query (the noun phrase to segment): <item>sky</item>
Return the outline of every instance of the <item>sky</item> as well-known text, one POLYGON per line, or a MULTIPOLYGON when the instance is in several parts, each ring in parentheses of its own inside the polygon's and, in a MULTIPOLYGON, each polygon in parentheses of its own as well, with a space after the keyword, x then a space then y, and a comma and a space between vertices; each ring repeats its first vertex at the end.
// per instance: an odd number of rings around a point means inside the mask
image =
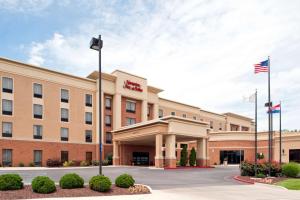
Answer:
MULTIPOLYGON (((254 74, 254 69, 253 65, 267 59, 270 55, 271 67, 271 97, 274 104, 282 102, 282 129, 300 129, 300 65, 300 1, 296 0, 225 0, 221 1, 213 0, 138 0, 134 1, 102 0, 0 0, 0 56, 80 76, 85 77, 92 71, 97 70, 98 62, 97 52, 89 49, 89 42, 92 37, 97 37, 100 33, 103 39, 102 60, 103 72, 110 73, 116 69, 123 70, 147 78, 148 84, 165 90, 159 96, 197 106, 203 109, 219 113, 232 112, 254 118, 254 103, 243 102, 243 97, 252 95, 257 88, 258 94, 258 130, 267 130, 268 126, 266 110, 264 104, 267 100, 267 73, 254 74)), ((274 115, 274 129, 278 130, 278 116, 274 115)))

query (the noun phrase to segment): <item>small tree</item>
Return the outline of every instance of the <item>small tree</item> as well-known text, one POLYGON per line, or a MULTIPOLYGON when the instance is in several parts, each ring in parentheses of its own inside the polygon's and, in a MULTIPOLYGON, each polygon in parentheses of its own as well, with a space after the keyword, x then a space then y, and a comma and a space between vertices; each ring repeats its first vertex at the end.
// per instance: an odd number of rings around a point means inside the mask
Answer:
POLYGON ((193 147, 190 154, 189 159, 189 165, 191 166, 195 166, 196 162, 196 152, 194 147, 193 147))
POLYGON ((186 166, 187 164, 188 158, 187 145, 184 145, 181 151, 180 165, 182 166, 186 166))

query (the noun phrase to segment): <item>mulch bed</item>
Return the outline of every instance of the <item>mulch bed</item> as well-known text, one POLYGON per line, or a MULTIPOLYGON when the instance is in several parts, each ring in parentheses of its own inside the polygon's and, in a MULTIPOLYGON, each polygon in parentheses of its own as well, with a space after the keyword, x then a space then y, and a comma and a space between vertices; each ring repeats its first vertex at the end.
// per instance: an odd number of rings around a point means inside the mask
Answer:
POLYGON ((274 184, 281 181, 285 180, 288 178, 282 177, 272 177, 268 178, 270 177, 262 178, 257 178, 246 176, 235 176, 235 179, 242 182, 253 184, 256 182, 259 183, 270 184, 274 184))
POLYGON ((25 199, 44 198, 48 198, 69 197, 76 197, 97 196, 101 196, 122 195, 127 195, 144 194, 148 194, 150 193, 149 189, 143 191, 139 191, 132 193, 129 189, 116 187, 115 185, 112 186, 110 191, 106 192, 99 192, 91 190, 88 186, 83 187, 85 188, 69 189, 61 189, 58 185, 56 189, 56 192, 48 194, 44 194, 34 193, 32 190, 30 185, 25 185, 23 189, 19 190, 1 191, 0 192, 0 199, 2 200, 15 199, 25 199))

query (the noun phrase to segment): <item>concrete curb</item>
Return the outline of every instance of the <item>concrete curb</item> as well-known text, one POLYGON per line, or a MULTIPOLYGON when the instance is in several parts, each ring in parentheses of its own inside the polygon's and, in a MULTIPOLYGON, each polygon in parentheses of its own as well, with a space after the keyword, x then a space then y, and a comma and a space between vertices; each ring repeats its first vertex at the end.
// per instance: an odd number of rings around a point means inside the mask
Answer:
POLYGON ((253 181, 244 180, 239 178, 239 176, 234 176, 233 179, 238 181, 241 182, 251 184, 255 184, 255 182, 253 181))
MULTIPOLYGON (((83 167, 77 166, 79 167, 10 167, 0 168, 0 172, 3 171, 23 171, 40 170, 56 170, 60 169, 58 170, 75 169, 88 169, 99 168, 99 166, 91 166, 83 167)), ((112 168, 116 166, 114 166, 103 166, 103 168, 112 168)))

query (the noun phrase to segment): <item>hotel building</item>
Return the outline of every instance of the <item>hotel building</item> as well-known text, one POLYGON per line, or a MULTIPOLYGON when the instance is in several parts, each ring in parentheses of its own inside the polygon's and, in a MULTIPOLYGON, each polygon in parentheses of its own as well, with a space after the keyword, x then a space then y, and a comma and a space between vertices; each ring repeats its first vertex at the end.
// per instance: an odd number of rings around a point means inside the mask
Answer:
MULTIPOLYGON (((85 78, 59 72, 3 58, 0 58, 0 93, 1 105, 0 124, 2 132, 0 138, 0 158, 2 166, 18 166, 20 162, 26 165, 31 162, 38 166, 45 166, 48 159, 58 159, 62 161, 73 160, 85 160, 90 161, 99 159, 99 106, 102 106, 102 128, 103 158, 113 154, 113 165, 152 165, 158 167, 176 167, 176 160, 180 159, 181 148, 185 145, 190 149, 194 147, 197 152, 197 161, 198 165, 222 164, 225 158, 231 163, 238 163, 243 160, 254 160, 254 128, 252 119, 233 113, 220 114, 204 110, 201 108, 158 97, 162 89, 148 85, 147 79, 118 70, 110 74, 102 73, 102 92, 98 89, 99 74, 96 70, 85 78), (99 105, 99 93, 100 91, 103 104, 99 105)), ((300 138, 296 133, 284 134, 282 151, 284 163, 290 160, 300 160, 300 138)), ((259 133, 259 151, 267 156, 267 133, 259 133)), ((273 160, 279 160, 278 133, 274 133, 273 154, 273 160)))

